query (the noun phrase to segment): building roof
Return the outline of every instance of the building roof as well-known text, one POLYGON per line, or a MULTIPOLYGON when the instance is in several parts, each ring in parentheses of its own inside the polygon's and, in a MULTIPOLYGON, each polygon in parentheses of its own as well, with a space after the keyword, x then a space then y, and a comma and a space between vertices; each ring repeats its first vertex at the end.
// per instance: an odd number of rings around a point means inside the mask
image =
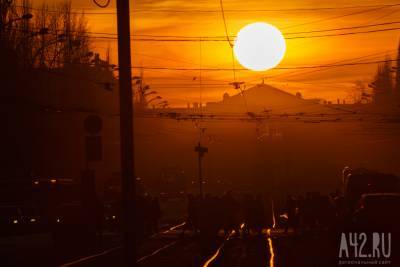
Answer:
POLYGON ((236 113, 255 112, 253 113, 267 112, 273 114, 291 114, 296 113, 331 114, 340 112, 340 110, 324 105, 319 104, 318 101, 309 100, 301 98, 267 84, 260 84, 243 91, 243 96, 241 92, 228 98, 223 101, 211 103, 206 107, 206 112, 227 113, 236 113))

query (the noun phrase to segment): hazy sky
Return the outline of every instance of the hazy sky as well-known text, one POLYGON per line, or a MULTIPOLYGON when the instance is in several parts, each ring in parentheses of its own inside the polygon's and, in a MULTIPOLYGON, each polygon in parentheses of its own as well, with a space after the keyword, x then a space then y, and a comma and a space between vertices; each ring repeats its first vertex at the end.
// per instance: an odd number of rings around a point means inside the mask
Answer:
MULTIPOLYGON (((278 1, 266 0, 224 0, 225 13, 229 35, 234 35, 246 24, 254 22, 266 22, 274 25, 282 31, 286 38, 290 33, 346 27, 363 26, 371 24, 399 21, 400 7, 368 7, 331 9, 307 11, 264 11, 268 9, 283 9, 331 7, 367 6, 398 3, 398 1, 385 1, 367 0, 363 1, 341 0, 332 1, 302 0, 282 0, 278 1), (264 9, 257 12, 242 12, 247 9, 264 9)), ((131 2, 132 35, 215 36, 224 36, 225 32, 221 12, 199 12, 203 11, 220 11, 219 0, 140 0, 131 2)), ((340 63, 383 60, 386 53, 394 58, 400 35, 400 30, 374 33, 301 39, 286 39, 287 52, 279 67, 290 67, 340 63)), ((376 65, 362 65, 332 68, 323 71, 309 70, 271 70, 264 72, 237 71, 236 75, 238 80, 247 82, 247 88, 256 83, 260 82, 262 77, 266 77, 265 81, 290 92, 301 91, 306 98, 320 97, 332 100, 347 98, 356 80, 370 81, 375 72, 376 65)), ((152 42, 132 41, 133 61, 134 66, 185 68, 232 68, 232 63, 230 48, 227 42, 197 42, 152 42)), ((184 105, 188 102, 198 101, 200 93, 199 78, 201 74, 204 85, 202 91, 204 102, 219 100, 224 92, 235 93, 228 83, 233 81, 233 71, 208 71, 144 70, 145 81, 174 105, 184 105)), ((115 0, 111 0, 110 7, 101 10, 90 0, 72 0, 74 11, 85 10, 91 32, 116 33, 115 0)), ((116 41, 95 39, 92 48, 104 55, 107 47, 111 47, 113 61, 116 62, 116 41)), ((318 33, 322 34, 341 33, 399 27, 400 23, 370 28, 364 28, 318 33)), ((44 2, 51 5, 63 0, 33 0, 35 7, 44 2)), ((107 0, 98 0, 101 4, 107 0)), ((239 62, 235 65, 240 68, 239 62)), ((138 70, 133 71, 138 75, 138 70)))

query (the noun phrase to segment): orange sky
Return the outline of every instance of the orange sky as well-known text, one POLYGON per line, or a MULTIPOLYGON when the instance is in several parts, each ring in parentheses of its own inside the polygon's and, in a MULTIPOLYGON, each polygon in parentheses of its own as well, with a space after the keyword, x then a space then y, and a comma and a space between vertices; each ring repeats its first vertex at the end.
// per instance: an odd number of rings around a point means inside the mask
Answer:
MULTIPOLYGON (((219 0, 201 0, 197 1, 175 0, 131 0, 131 8, 140 10, 132 13, 132 33, 143 35, 223 36, 225 33, 221 12, 198 12, 202 10, 219 10, 219 0), (189 12, 166 12, 165 10, 177 11, 192 10, 189 12), (161 9, 165 12, 155 12, 161 9)), ((287 40, 287 52, 279 67, 292 67, 335 63, 341 61, 354 62, 358 58, 373 55, 362 59, 366 61, 383 60, 386 53, 394 58, 400 35, 400 30, 376 33, 329 37, 287 40)), ((400 6, 376 9, 378 7, 323 10, 317 11, 226 12, 227 25, 229 34, 234 35, 246 24, 261 21, 275 25, 287 37, 289 32, 297 32, 356 26, 397 21, 400 13, 400 6), (364 13, 344 16, 358 11, 364 13)), ((370 81, 377 67, 373 65, 362 65, 333 68, 324 71, 306 70, 271 70, 263 72, 237 71, 237 80, 245 81, 247 87, 260 82, 262 77, 266 77, 266 82, 293 93, 300 90, 305 98, 319 97, 334 101, 338 98, 350 100, 348 96, 356 80, 370 81)), ((230 48, 227 42, 186 42, 148 42, 132 41, 133 61, 134 66, 149 66, 183 68, 231 68, 232 64, 230 48)), ((145 81, 172 104, 182 106, 189 102, 199 101, 200 92, 199 79, 199 71, 144 70, 145 81)), ((357 1, 345 0, 329 1, 305 0, 301 1, 289 0, 274 1, 270 0, 224 0, 224 8, 228 10, 259 9, 279 9, 362 6, 399 3, 395 1, 379 1, 373 0, 357 1)), ((115 0, 111 0, 111 5, 105 9, 98 8, 89 0, 72 0, 74 11, 85 9, 90 31, 97 32, 116 33, 115 0)), ((204 85, 202 90, 203 102, 219 100, 224 92, 235 93, 228 83, 233 81, 233 71, 202 71, 201 75, 204 84, 214 84, 210 86, 204 85)), ((111 47, 113 61, 116 62, 116 40, 94 40, 93 49, 104 55, 107 47, 111 47)), ((33 0, 35 7, 44 2, 51 4, 62 0, 33 0)), ((377 28, 400 27, 396 24, 377 28)), ((370 30, 366 29, 339 31, 344 32, 370 30)), ((134 70, 134 74, 138 75, 138 70, 134 70)), ((236 60, 236 66, 241 67, 236 60)))

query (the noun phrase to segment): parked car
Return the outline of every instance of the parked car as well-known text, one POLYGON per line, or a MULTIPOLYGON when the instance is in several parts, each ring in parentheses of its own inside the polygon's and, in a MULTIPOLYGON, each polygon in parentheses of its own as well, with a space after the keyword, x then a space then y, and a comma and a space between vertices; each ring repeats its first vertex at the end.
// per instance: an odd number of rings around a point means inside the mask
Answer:
POLYGON ((393 174, 388 174, 370 170, 361 168, 355 169, 346 168, 343 172, 344 178, 343 176, 342 186, 343 196, 346 203, 347 208, 353 213, 355 206, 358 202, 363 194, 380 193, 399 193, 399 181, 398 177, 393 174))
POLYGON ((398 227, 400 224, 400 194, 396 193, 372 193, 368 194, 363 194, 353 215, 353 219, 354 225, 357 230, 364 231, 378 231, 391 232, 395 231, 398 232, 398 227))
POLYGON ((39 217, 37 213, 33 208, 26 207, 17 205, 0 205, 0 235, 13 235, 30 233, 35 231, 38 229, 39 221, 39 217))

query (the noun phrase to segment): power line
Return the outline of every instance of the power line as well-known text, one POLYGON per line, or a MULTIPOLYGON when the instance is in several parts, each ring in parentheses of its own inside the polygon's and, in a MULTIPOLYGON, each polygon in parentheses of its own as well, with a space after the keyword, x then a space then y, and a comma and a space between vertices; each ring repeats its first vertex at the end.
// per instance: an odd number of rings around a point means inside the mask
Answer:
MULTIPOLYGON (((306 74, 314 72, 323 71, 332 68, 338 67, 359 65, 383 63, 388 61, 392 62, 397 60, 383 60, 381 61, 358 62, 354 62, 342 64, 331 64, 312 66, 285 67, 278 68, 280 69, 301 69, 322 68, 315 71, 304 73, 294 74, 288 76, 293 76, 306 74)), ((174 83, 156 84, 152 83, 151 86, 157 88, 183 88, 192 87, 198 86, 195 84, 183 84, 174 83)), ((218 83, 218 79, 216 83, 207 83, 202 85, 209 87, 219 88, 223 86, 229 86, 229 82, 223 83, 218 83)), ((131 68, 142 69, 149 69, 176 70, 176 68, 158 67, 144 67, 140 66, 140 67, 135 66, 131 68)), ((63 74, 65 73, 60 73, 54 72, 50 70, 46 70, 48 73, 62 76, 71 77, 68 75, 63 74)), ((357 58, 356 59, 361 59, 369 57, 380 54, 387 53, 388 52, 382 52, 357 58)), ((104 84, 109 82, 100 82, 90 79, 86 79, 90 82, 100 85, 104 84)), ((221 71, 225 70, 227 71, 231 71, 231 69, 200 69, 203 70, 216 70, 221 71)), ((189 69, 179 68, 179 70, 200 70, 198 69, 189 69)), ((89 65, 93 64, 77 63, 70 63, 72 64, 89 65)), ((352 60, 356 60, 354 59, 343 60, 338 62, 342 62, 352 60)), ((274 78, 282 75, 277 75, 271 77, 274 78)), ((251 81, 245 83, 251 84, 251 81)), ((282 74, 285 75, 286 73, 282 74)))
MULTIPOLYGON (((325 107, 343 112, 331 113, 309 113, 305 112, 291 113, 284 112, 280 113, 270 113, 267 115, 260 113, 255 114, 255 117, 247 116, 241 113, 233 114, 225 114, 209 113, 201 115, 196 113, 180 112, 175 112, 176 108, 166 109, 158 109, 148 114, 136 114, 135 117, 145 119, 173 119, 179 121, 196 121, 201 120, 202 122, 221 121, 249 122, 266 121, 282 121, 294 123, 330 123, 334 122, 339 123, 344 120, 348 120, 352 119, 357 121, 378 120, 386 119, 391 122, 395 115, 382 113, 376 113, 351 110, 346 110, 346 112, 332 105, 332 108, 327 105, 321 105, 321 107, 325 107), (176 114, 176 116, 172 117, 171 113, 176 114)), ((121 115, 117 113, 116 114, 101 112, 97 110, 92 110, 64 109, 62 110, 57 110, 54 114, 96 114, 104 116, 117 117, 121 115)), ((51 113, 51 111, 42 111, 46 113, 51 113)))
POLYGON ((394 14, 395 13, 399 12, 398 8, 397 10, 392 10, 389 12, 383 15, 380 15, 380 16, 368 21, 367 23, 361 25, 367 25, 375 21, 379 21, 383 19, 384 18, 388 17, 394 14))
MULTIPOLYGON (((298 36, 288 37, 284 38, 287 40, 300 39, 317 38, 326 37, 343 36, 350 35, 364 34, 380 32, 392 31, 399 30, 400 28, 400 27, 393 27, 391 28, 380 29, 365 31, 350 32, 344 33, 339 33, 319 35, 312 35, 298 36)), ((167 39, 147 38, 131 38, 131 41, 152 42, 226 42, 226 40, 220 39, 201 39, 203 38, 195 39, 167 39)), ((116 37, 98 36, 88 36, 91 38, 95 39, 99 39, 116 40, 116 37)), ((333 31, 333 28, 332 30, 329 31, 333 31)), ((295 33, 290 33, 293 34, 295 33)))
POLYGON ((292 32, 282 33, 285 35, 292 35, 303 34, 314 33, 323 32, 336 31, 353 29, 366 28, 371 27, 375 27, 379 26, 388 25, 399 24, 400 22, 400 21, 391 21, 393 22, 389 22, 373 24, 357 26, 353 26, 337 28, 328 29, 316 30, 306 31, 292 32))
POLYGON ((318 23, 345 17, 357 15, 371 12, 391 7, 399 6, 400 4, 393 4, 395 5, 386 6, 382 6, 377 8, 364 10, 350 13, 342 15, 330 17, 313 21, 303 23, 289 26, 282 28, 283 29, 287 29, 296 27, 301 26, 318 23))
MULTIPOLYGON (((299 8, 277 9, 225 9, 224 12, 235 13, 239 13, 262 12, 297 12, 312 11, 335 10, 357 9, 366 8, 383 8, 392 7, 400 5, 400 4, 385 4, 381 5, 364 5, 354 6, 334 7, 330 7, 308 8, 299 8)), ((210 13, 219 13, 220 11, 216 9, 211 9, 207 10, 203 9, 180 9, 182 10, 174 9, 134 9, 133 12, 160 12, 183 13, 189 12, 210 13)))
MULTIPOLYGON (((367 65, 383 63, 388 62, 397 62, 397 59, 387 59, 385 60, 372 61, 362 62, 353 62, 337 64, 338 63, 332 63, 317 65, 304 66, 282 67, 275 67, 274 70, 292 70, 313 69, 328 68, 348 66, 367 65)), ((188 71, 232 71, 232 68, 193 68, 173 67, 151 66, 132 66, 131 68, 135 69, 158 70, 167 70, 188 71)), ((369 57, 380 54, 387 53, 394 50, 382 52, 353 59, 342 60, 337 62, 345 62, 351 60, 355 60, 369 57)), ((82 63, 64 62, 64 64, 81 65, 94 66, 94 63, 82 63)), ((244 71, 250 71, 249 69, 243 68, 239 68, 235 70, 244 71)), ((114 70, 118 70, 118 68, 114 68, 114 70)), ((280 76, 278 75, 273 77, 280 76)))
MULTIPOLYGON (((356 5, 352 6, 332 7, 313 7, 299 8, 277 9, 226 9, 225 12, 236 13, 266 12, 295 12, 318 11, 340 10, 355 9, 384 8, 398 6, 399 4, 383 4, 379 5, 356 5)), ((133 13, 218 13, 221 11, 217 9, 153 9, 141 9, 137 8, 130 11, 133 13)), ((87 15, 116 15, 116 12, 90 12, 97 9, 84 8, 86 9, 80 9, 80 12, 76 11, 71 14, 82 14, 82 12, 87 15)), ((57 10, 51 9, 47 12, 60 12, 57 10)), ((39 8, 35 8, 31 7, 30 9, 35 10, 42 10, 39 8)), ((18 5, 15 7, 23 7, 18 5)))
MULTIPOLYGON (((329 70, 333 68, 342 67, 340 66, 333 66, 335 67, 325 68, 319 69, 306 72, 290 74, 291 73, 286 73, 286 75, 289 75, 286 79, 289 77, 289 79, 290 81, 292 76, 293 77, 301 75, 306 75, 318 72, 325 71, 329 70)), ((281 75, 276 75, 269 78, 276 78, 276 77, 284 75, 285 76, 285 73, 281 75)), ((360 61, 358 61, 354 63, 358 63, 360 61)), ((359 58, 362 60, 363 57, 359 58)), ((378 57, 378 55, 373 57, 378 57)), ((379 55, 379 56, 380 57, 382 55, 379 55)), ((393 53, 392 51, 391 53, 393 53)), ((381 54, 383 53, 379 53, 381 54)))
MULTIPOLYGON (((374 61, 353 63, 333 64, 323 65, 307 66, 285 67, 275 67, 274 69, 284 70, 297 69, 306 69, 327 68, 336 67, 349 66, 366 65, 377 64, 387 62, 393 62, 398 61, 395 59, 389 59, 391 60, 386 60, 374 61)), ((154 66, 156 67, 146 66, 133 66, 131 67, 135 69, 158 70, 170 70, 175 71, 173 70, 182 71, 232 71, 232 69, 230 68, 190 68, 168 67, 162 67, 154 66)), ((250 71, 249 69, 241 68, 240 69, 236 69, 236 70, 241 71, 250 71)))
MULTIPOLYGON (((207 41, 207 39, 226 39, 218 41, 224 41, 228 40, 228 41, 231 46, 231 40, 228 38, 235 38, 235 35, 228 35, 226 28, 226 36, 196 36, 174 35, 161 35, 139 34, 131 34, 134 36, 138 37, 161 38, 165 38, 198 39, 202 41, 207 41)), ((356 29, 363 28, 375 27, 387 25, 399 24, 400 21, 392 21, 388 22, 382 23, 363 25, 359 26, 352 26, 337 28, 326 29, 306 31, 292 32, 283 32, 284 35, 293 35, 313 33, 325 32, 356 29)), ((97 35, 114 36, 118 35, 115 33, 95 32, 87 31, 70 31, 76 33, 97 35)), ((40 28, 33 28, 37 30, 40 30, 40 28)), ((104 37, 102 36, 92 36, 95 37, 104 37)))
MULTIPOLYGON (((380 32, 392 31, 399 30, 400 28, 400 27, 392 27, 394 28, 376 29, 378 30, 362 31, 356 32, 340 33, 320 35, 298 36, 284 38, 287 40, 300 39, 316 38, 327 37, 342 36, 351 35, 364 34, 380 32)), ((201 39, 203 38, 196 39, 167 39, 147 38, 131 38, 131 41, 146 42, 226 42, 226 40, 220 39, 201 39)), ((94 39, 113 40, 117 40, 117 37, 101 36, 87 36, 90 38, 94 39)))
POLYGON ((363 34, 381 32, 392 31, 399 30, 400 28, 400 27, 393 27, 395 28, 390 28, 373 30, 356 32, 341 33, 331 34, 320 35, 304 36, 289 37, 284 39, 290 40, 293 39, 298 39, 315 38, 324 37, 343 36, 350 35, 363 34))
POLYGON ((396 49, 392 49, 392 50, 381 52, 371 54, 355 58, 341 60, 339 61, 332 62, 325 65, 336 65, 332 67, 321 68, 319 69, 306 72, 301 72, 297 71, 287 72, 271 76, 265 77, 263 76, 256 79, 252 79, 252 80, 245 82, 247 83, 251 83, 257 80, 263 79, 266 78, 270 79, 271 78, 275 78, 289 75, 289 77, 302 75, 306 75, 308 74, 317 72, 330 70, 330 69, 339 67, 341 66, 337 66, 337 64, 344 63, 355 60, 356 61, 351 63, 357 63, 361 60, 363 60, 371 58, 375 58, 384 54, 392 53, 398 50, 396 49))
POLYGON ((223 19, 224 27, 225 32, 226 40, 231 48, 231 49, 233 48, 233 44, 231 42, 228 32, 226 20, 225 15, 223 4, 223 0, 220 0, 220 4, 222 19, 223 19))

